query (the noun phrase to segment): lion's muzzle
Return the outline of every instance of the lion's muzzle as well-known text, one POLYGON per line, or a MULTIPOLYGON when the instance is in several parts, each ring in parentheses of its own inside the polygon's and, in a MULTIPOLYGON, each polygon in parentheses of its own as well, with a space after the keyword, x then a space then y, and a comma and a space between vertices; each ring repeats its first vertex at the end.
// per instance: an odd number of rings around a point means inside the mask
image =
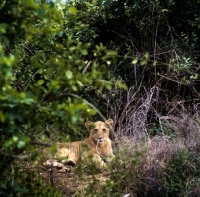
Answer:
POLYGON ((97 141, 98 144, 100 144, 104 143, 104 138, 103 137, 99 137, 97 141))

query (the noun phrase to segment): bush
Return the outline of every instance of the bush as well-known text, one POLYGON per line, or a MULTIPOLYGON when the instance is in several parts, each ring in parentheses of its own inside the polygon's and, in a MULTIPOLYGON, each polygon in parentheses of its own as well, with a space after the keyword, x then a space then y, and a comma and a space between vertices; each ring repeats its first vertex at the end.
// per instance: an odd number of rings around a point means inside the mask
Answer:
POLYGON ((170 196, 183 196, 187 197, 192 196, 198 196, 200 195, 199 191, 200 185, 198 178, 200 174, 199 168, 200 163, 199 159, 194 157, 195 156, 191 153, 186 150, 182 152, 176 152, 171 160, 168 165, 165 173, 163 177, 162 178, 162 184, 161 195, 170 196))
POLYGON ((34 168, 26 167, 18 163, 17 167, 13 165, 12 164, 12 168, 8 168, 11 170, 12 178, 10 179, 7 178, 10 177, 10 173, 4 173, 0 180, 1 185, 0 190, 0 196, 28 196, 52 196, 61 197, 62 195, 54 188, 48 183, 44 181, 39 173, 34 168))
MULTIPOLYGON (((139 196, 161 196, 165 193, 169 196, 184 195, 199 196, 198 164, 199 138, 199 52, 200 40, 199 36, 200 4, 196 1, 179 1, 175 0, 165 1, 124 0, 120 1, 101 0, 87 1, 76 0, 64 3, 47 1, 29 1, 3 0, 0 6, 0 104, 0 189, 4 195, 39 195, 35 191, 35 186, 44 187, 40 180, 27 175, 25 171, 20 175, 22 167, 14 162, 24 154, 33 153, 33 161, 37 158, 35 144, 51 143, 57 141, 78 140, 86 135, 82 126, 84 121, 97 113, 94 119, 109 117, 113 118, 116 122, 113 134, 115 138, 115 148, 120 150, 114 163, 109 167, 111 173, 105 176, 105 181, 99 181, 93 176, 89 185, 85 186, 83 194, 98 195, 122 196, 128 193, 139 196), (146 148, 141 150, 137 146, 146 148), (29 185, 30 179, 33 185, 29 185), (98 190, 96 194, 94 188, 98 190)), ((43 192, 60 196, 51 187, 43 192)), ((84 174, 85 168, 80 167, 80 173, 84 174)), ((88 169, 88 173, 93 173, 93 169, 88 169)))
MULTIPOLYGON (((84 43, 74 39, 73 33, 64 28, 64 17, 61 10, 56 7, 53 3, 44 1, 4 1, 0 8, 1 12, 0 21, 0 53, 0 82, 1 86, 0 93, 0 129, 1 133, 0 144, 0 177, 3 177, 1 181, 2 188, 12 179, 13 175, 10 170, 10 166, 17 168, 14 162, 24 151, 37 152, 33 144, 43 140, 46 142, 48 137, 46 127, 53 127, 52 131, 59 131, 61 136, 65 136, 63 141, 69 140, 69 136, 73 139, 80 131, 81 126, 85 120, 96 113, 93 106, 82 97, 81 93, 87 86, 102 89, 111 88, 112 83, 103 76, 108 73, 107 68, 115 58, 116 53, 106 49, 106 47, 101 44, 91 46, 90 42, 84 43)), ((17 182, 24 181, 19 177, 15 177, 16 187, 19 191, 18 185, 23 185, 23 183, 17 185, 17 182)), ((6 190, 8 196, 15 191, 15 187, 6 190)), ((68 14, 74 16, 73 7, 68 7, 68 14)))

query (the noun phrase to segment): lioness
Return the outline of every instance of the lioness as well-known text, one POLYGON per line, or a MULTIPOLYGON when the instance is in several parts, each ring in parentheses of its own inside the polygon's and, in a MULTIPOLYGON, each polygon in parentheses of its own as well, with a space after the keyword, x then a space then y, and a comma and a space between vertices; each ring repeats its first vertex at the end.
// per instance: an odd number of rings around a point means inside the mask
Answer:
MULTIPOLYGON (((42 164, 46 167, 50 167, 51 166, 55 167, 62 168, 62 171, 66 169, 65 163, 66 164, 76 165, 78 161, 82 161, 84 162, 90 158, 96 163, 99 168, 100 168, 104 165, 104 161, 103 160, 107 158, 111 158, 115 157, 112 150, 111 141, 109 137, 110 128, 113 126, 113 122, 110 118, 104 122, 100 121, 98 121, 94 123, 88 120, 85 124, 86 127, 89 132, 89 137, 83 141, 72 142, 66 143, 56 143, 57 148, 56 151, 53 156, 53 160, 47 160, 42 164)), ((48 155, 46 150, 45 150, 43 154, 48 155)))

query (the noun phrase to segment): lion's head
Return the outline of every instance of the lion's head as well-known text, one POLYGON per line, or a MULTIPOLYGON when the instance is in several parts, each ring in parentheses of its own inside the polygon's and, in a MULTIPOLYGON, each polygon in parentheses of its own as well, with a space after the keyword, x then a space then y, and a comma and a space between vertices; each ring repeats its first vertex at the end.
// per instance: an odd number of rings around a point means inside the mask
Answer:
POLYGON ((94 123, 90 121, 87 121, 85 124, 85 125, 87 129, 90 133, 90 139, 92 139, 97 145, 97 143, 99 144, 103 144, 109 137, 110 128, 112 128, 113 124, 113 120, 109 119, 104 122, 100 121, 98 121, 94 123))

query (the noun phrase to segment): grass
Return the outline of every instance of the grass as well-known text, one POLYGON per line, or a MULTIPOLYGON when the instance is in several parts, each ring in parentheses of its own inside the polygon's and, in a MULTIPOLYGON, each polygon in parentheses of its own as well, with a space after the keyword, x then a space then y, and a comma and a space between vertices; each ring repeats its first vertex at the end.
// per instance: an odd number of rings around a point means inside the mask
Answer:
POLYGON ((139 98, 137 94, 131 95, 132 89, 127 91, 126 102, 122 103, 119 98, 117 105, 114 101, 112 106, 110 106, 108 117, 115 117, 116 126, 115 133, 118 138, 114 140, 113 147, 116 158, 100 171, 90 168, 83 164, 74 168, 69 172, 61 173, 55 171, 50 173, 45 171, 39 172, 40 176, 45 182, 46 185, 51 185, 56 191, 64 196, 95 196, 93 197, 112 196, 120 197, 122 196, 153 197, 196 197, 200 196, 200 158, 199 154, 200 150, 200 134, 199 113, 191 114, 187 113, 183 106, 177 106, 170 109, 166 116, 161 115, 154 107, 155 102, 153 98, 156 87, 154 87, 146 94, 144 98, 139 98), (123 109, 120 113, 117 109, 123 109), (148 113, 153 111, 155 113, 148 113))

